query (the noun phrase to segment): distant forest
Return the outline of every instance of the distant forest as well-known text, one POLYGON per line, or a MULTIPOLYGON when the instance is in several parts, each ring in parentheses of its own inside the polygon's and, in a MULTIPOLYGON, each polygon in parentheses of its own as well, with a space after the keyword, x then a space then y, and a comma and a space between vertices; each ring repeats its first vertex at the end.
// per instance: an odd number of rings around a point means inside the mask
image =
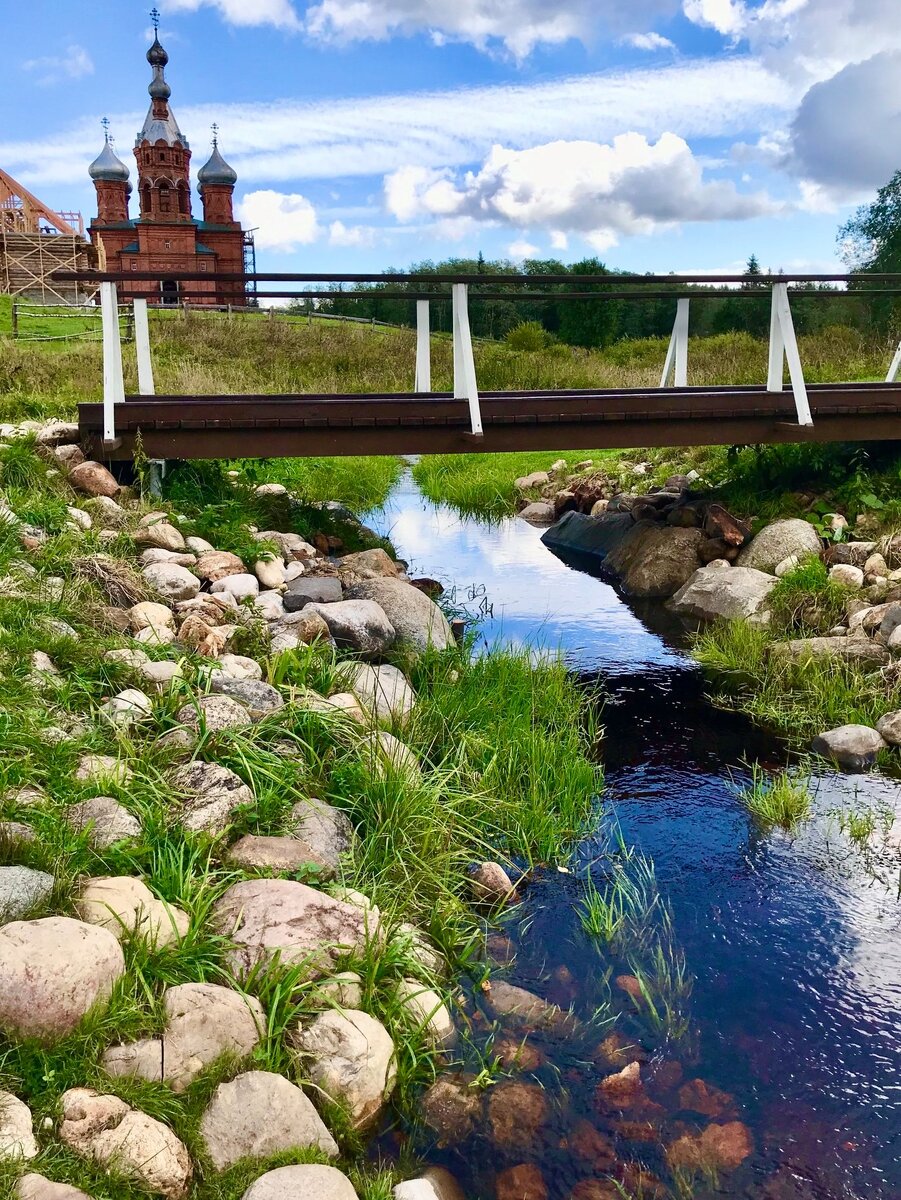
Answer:
MULTIPOLYGON (((487 261, 481 256, 477 259, 449 259, 439 263, 425 261, 405 269, 415 273, 526 274, 541 284, 541 276, 556 274, 572 276, 573 284, 546 286, 547 298, 539 301, 519 299, 512 287, 509 299, 479 299, 479 286, 470 287, 470 318, 474 336, 500 340, 508 338, 523 349, 539 349, 536 338, 589 348, 603 347, 625 339, 670 336, 674 324, 676 299, 641 299, 641 288, 635 287, 635 300, 604 300, 604 290, 619 290, 615 278, 609 286, 579 284, 578 276, 613 274, 596 257, 569 265, 556 260, 529 260, 519 265, 506 261, 487 261), (573 290, 598 292, 598 301, 555 299, 555 294, 573 290), (521 337, 512 331, 526 332, 526 324, 532 337, 521 337)), ((699 286, 679 289, 693 299, 691 321, 693 337, 740 331, 762 338, 768 335, 770 316, 769 290, 755 256, 750 257, 745 273, 745 281, 729 297, 710 296, 710 289, 699 286)), ((895 305, 881 296, 866 297, 865 275, 852 297, 828 285, 799 286, 793 293, 792 310, 798 334, 817 333, 830 326, 849 326, 864 332, 878 329, 887 332, 895 325, 895 305)), ((388 283, 375 285, 355 285, 353 291, 367 291, 366 297, 342 299, 340 291, 320 304, 323 311, 373 319, 399 325, 416 325, 415 302, 383 295, 386 291, 420 293, 431 290, 427 284, 388 283)), ((451 306, 449 300, 432 303, 432 330, 451 332, 451 306)), ((648 291, 661 291, 660 286, 649 285, 648 291)), ((294 307, 305 312, 303 302, 294 307)), ((436 284, 433 290, 447 292, 436 284)))

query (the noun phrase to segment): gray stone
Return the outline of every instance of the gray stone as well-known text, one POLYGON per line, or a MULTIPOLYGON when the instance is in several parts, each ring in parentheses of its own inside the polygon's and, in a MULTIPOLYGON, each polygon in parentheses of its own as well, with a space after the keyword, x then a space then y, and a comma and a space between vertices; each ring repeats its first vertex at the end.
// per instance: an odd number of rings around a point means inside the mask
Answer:
POLYGON ((294 804, 291 810, 291 833, 307 846, 322 869, 334 876, 340 871, 342 857, 353 849, 354 831, 350 820, 344 812, 316 798, 309 797, 294 804))
POLYGON ((0 866, 0 924, 24 918, 51 895, 55 882, 52 875, 23 866, 0 866))
POLYGON ((358 1195, 351 1182, 343 1173, 332 1167, 323 1165, 296 1165, 283 1167, 267 1172, 254 1182, 244 1194, 241 1200, 358 1200, 358 1195))
POLYGON ((38 1156, 39 1149, 33 1133, 32 1113, 28 1107, 11 1092, 0 1090, 0 1162, 29 1160, 38 1156))
POLYGON ((702 530, 663 526, 648 520, 635 522, 619 545, 610 551, 605 560, 605 566, 619 581, 624 593, 639 598, 669 598, 682 588, 701 563, 697 552, 706 538, 702 530))
POLYGON ((901 602, 892 602, 886 607, 877 631, 877 636, 880 641, 887 645, 895 630, 901 626, 901 602))
POLYGON ((225 654, 219 658, 219 669, 221 673, 237 680, 262 680, 262 666, 252 658, 231 654, 225 654))
POLYGON ((253 718, 247 706, 225 695, 210 695, 201 698, 194 703, 184 705, 177 713, 179 723, 195 730, 205 728, 208 732, 213 733, 242 728, 253 724, 253 718))
POLYGON ((143 568, 142 574, 147 581, 161 596, 170 601, 177 601, 190 599, 196 596, 201 588, 200 579, 185 567, 170 563, 164 562, 151 564, 143 568))
POLYGON ((680 616, 702 620, 726 619, 731 620, 746 619, 761 611, 777 581, 775 577, 752 568, 740 567, 726 568, 712 564, 697 570, 670 600, 669 607, 680 616))
POLYGON ((111 796, 96 796, 70 806, 65 812, 65 819, 71 828, 78 831, 88 830, 90 844, 96 849, 104 850, 120 841, 139 837, 143 828, 139 820, 111 796))
POLYGON ((100 706, 99 713, 113 724, 120 728, 126 728, 141 721, 149 719, 152 715, 152 703, 149 697, 139 689, 131 688, 122 691, 100 706))
POLYGON ((550 482, 550 476, 548 472, 542 471, 537 471, 525 476, 518 478, 514 481, 514 488, 520 492, 524 492, 545 486, 550 482))
POLYGON ((170 777, 171 787, 182 800, 179 824, 193 832, 205 832, 217 835, 225 831, 238 809, 252 804, 254 800, 253 792, 236 773, 216 763, 194 761, 174 769, 170 777))
POLYGON ((312 867, 317 869, 322 880, 334 878, 337 869, 330 863, 322 861, 316 853, 303 839, 286 836, 266 836, 246 834, 229 849, 227 856, 229 862, 239 867, 283 873, 294 873, 304 868, 312 867))
MULTIPOLYGON (((374 658, 382 656, 396 640, 395 629, 379 604, 367 599, 351 599, 327 604, 310 603, 306 610, 318 613, 328 626, 331 635, 339 646, 349 648, 367 657, 374 658)), ((370 583, 359 586, 374 586, 370 583)), ((382 583, 397 581, 378 581, 382 583)))
POLYGON ((348 664, 343 676, 347 681, 347 688, 368 712, 373 720, 379 723, 405 722, 412 713, 416 703, 416 696, 405 675, 396 667, 386 664, 374 667, 364 663, 348 664))
POLYGON ((398 642, 413 651, 424 652, 430 645, 440 651, 455 644, 450 627, 441 609, 424 593, 403 580, 382 578, 363 582, 349 589, 348 594, 353 600, 373 602, 381 608, 396 633, 398 642))
POLYGON ((860 637, 835 636, 795 640, 784 643, 773 643, 769 650, 772 656, 791 659, 797 662, 802 662, 806 659, 828 656, 838 658, 866 669, 874 670, 888 663, 890 659, 889 651, 878 643, 860 637))
POLYGON ((139 673, 148 686, 155 692, 160 694, 168 690, 175 681, 183 678, 184 673, 179 663, 168 661, 149 661, 140 668, 139 673))
POLYGON ((246 679, 237 679, 219 672, 214 672, 211 677, 210 685, 212 693, 230 697, 245 705, 254 719, 260 719, 284 707, 285 701, 280 692, 274 687, 260 680, 246 679))
POLYGON ((256 541, 273 543, 279 547, 286 563, 293 561, 309 561, 317 557, 317 550, 299 535, 292 533, 285 533, 270 530, 257 532, 254 536, 256 541))
POLYGON ((551 526, 555 519, 555 513, 554 506, 548 502, 536 502, 528 505, 517 514, 519 518, 536 527, 551 526))
POLYGON ((304 1092, 281 1075, 260 1071, 250 1071, 218 1086, 201 1120, 200 1134, 215 1170, 224 1170, 243 1158, 267 1158, 283 1152, 310 1147, 319 1149, 331 1158, 339 1154, 338 1146, 304 1092))
POLYGON ((343 586, 338 578, 329 576, 318 577, 302 576, 288 584, 287 590, 283 598, 285 610, 289 613, 299 611, 310 603, 327 604, 343 601, 343 586))
POLYGON ((318 1015, 310 1026, 295 1033, 291 1041, 302 1058, 302 1070, 329 1099, 342 1105, 348 1112, 355 1128, 365 1129, 378 1117, 390 1097, 396 1083, 395 1046, 388 1032, 381 1023, 364 1012, 351 1010, 329 1010, 318 1015))
POLYGON ((876 730, 866 726, 851 724, 821 734, 814 741, 812 747, 814 752, 835 762, 839 767, 852 772, 862 772, 874 766, 878 753, 888 745, 881 734, 876 730))
POLYGON ((76 780, 81 783, 100 781, 106 781, 121 785, 128 783, 131 778, 131 771, 127 764, 120 759, 108 755, 92 754, 86 754, 80 758, 75 775, 76 780))
POLYGON ((51 1181, 44 1176, 36 1173, 31 1172, 24 1175, 19 1179, 15 1193, 15 1200, 93 1200, 88 1194, 70 1185, 51 1181))
POLYGON ((901 745, 901 710, 885 714, 877 723, 876 730, 888 744, 895 746, 901 745))
POLYGON ((484 993, 484 999, 493 1015, 503 1021, 506 1026, 525 1032, 529 1032, 536 1029, 551 1029, 561 1024, 565 1019, 565 1015, 559 1007, 548 1002, 533 993, 502 980, 492 980, 489 987, 484 993))
POLYGON ((739 567, 748 567, 772 574, 777 565, 790 556, 797 555, 799 559, 821 554, 822 542, 814 527, 807 521, 800 519, 778 520, 762 529, 740 553, 737 562, 739 567))

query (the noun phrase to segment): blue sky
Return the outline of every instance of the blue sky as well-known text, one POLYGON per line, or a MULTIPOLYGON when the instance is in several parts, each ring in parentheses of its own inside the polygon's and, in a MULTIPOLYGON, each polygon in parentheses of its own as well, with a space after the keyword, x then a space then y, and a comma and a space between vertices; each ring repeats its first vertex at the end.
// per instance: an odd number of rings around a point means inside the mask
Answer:
MULTIPOLYGON (((160 5, 174 112, 193 146, 195 170, 206 159, 212 121, 219 123, 221 149, 240 175, 236 197, 244 224, 256 227, 260 266, 285 270, 366 270, 455 255, 580 258, 595 254, 613 266, 634 270, 734 270, 753 252, 771 269, 825 269, 837 266, 836 230, 856 204, 870 197, 901 163, 901 32, 894 0, 170 0, 160 5)), ((52 206, 93 214, 93 193, 85 169, 102 144, 100 118, 108 115, 118 152, 133 170, 132 143, 147 108, 149 4, 132 0, 37 0, 6 15, 7 63, 0 86, 5 115, 0 164, 52 206)))

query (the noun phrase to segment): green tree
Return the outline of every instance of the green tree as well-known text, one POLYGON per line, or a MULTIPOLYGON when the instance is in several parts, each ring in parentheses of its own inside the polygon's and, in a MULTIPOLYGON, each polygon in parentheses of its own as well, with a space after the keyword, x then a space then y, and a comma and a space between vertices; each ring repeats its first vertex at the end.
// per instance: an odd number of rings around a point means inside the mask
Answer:
MULTIPOLYGON (((864 276, 868 273, 901 272, 901 170, 898 170, 886 185, 879 189, 875 200, 860 207, 851 219, 840 228, 838 238, 840 253, 851 271, 860 273, 862 278, 851 286, 856 290, 864 291, 871 287, 879 287, 878 283, 868 283, 864 276)), ((871 322, 879 329, 897 328, 901 322, 901 300, 883 296, 870 299, 871 322)))

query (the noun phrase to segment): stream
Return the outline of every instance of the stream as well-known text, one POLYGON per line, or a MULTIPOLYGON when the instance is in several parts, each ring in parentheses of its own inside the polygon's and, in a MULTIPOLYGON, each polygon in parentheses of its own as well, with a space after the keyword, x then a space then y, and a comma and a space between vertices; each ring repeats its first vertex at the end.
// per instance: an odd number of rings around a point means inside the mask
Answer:
MULTIPOLYGON (((777 769, 790 761, 783 743, 744 718, 711 705, 702 673, 685 650, 685 635, 657 606, 631 607, 604 581, 558 560, 540 543, 541 532, 516 519, 489 526, 424 500, 408 473, 369 524, 391 538, 412 573, 442 580, 456 602, 480 614, 483 641, 560 649, 574 673, 604 689, 602 757, 606 780, 599 828, 578 847, 571 873, 547 871, 537 877, 504 931, 517 946, 510 980, 587 1017, 604 994, 623 1007, 613 977, 629 967, 613 961, 584 934, 578 917, 584 877, 608 850, 614 824, 625 844, 653 861, 660 895, 672 911, 672 934, 694 983, 687 1009, 689 1031, 681 1040, 645 1038, 628 1007, 623 1018, 630 1035, 647 1048, 649 1062, 641 1068, 653 1105, 636 1120, 607 1123, 619 1157, 647 1170, 643 1185, 628 1178, 622 1196, 736 1196, 772 1200, 897 1200, 901 1195, 901 953, 898 854, 861 852, 843 830, 840 812, 871 810, 884 837, 901 805, 901 784, 880 775, 841 775, 824 766, 812 777, 813 817, 794 835, 760 830, 750 818, 737 791, 750 780, 750 762, 777 769), (694 1190, 678 1190, 659 1145, 704 1127, 707 1118, 686 1114, 679 1097, 678 1061, 685 1081, 700 1079, 729 1095, 714 1102, 714 1119, 743 1121, 753 1136, 754 1152, 737 1170, 694 1180, 694 1190), (665 1133, 646 1141, 637 1125, 662 1125, 665 1133)), ((449 1166, 470 1196, 494 1200, 496 1172, 524 1161, 540 1165, 550 1200, 615 1196, 617 1191, 591 1190, 578 1181, 605 1175, 572 1152, 576 1122, 593 1116, 597 1083, 612 1067, 586 1061, 585 1045, 548 1040, 535 1076, 548 1093, 553 1117, 528 1152, 497 1153, 484 1139, 453 1149, 425 1148, 429 1160, 449 1166)))

